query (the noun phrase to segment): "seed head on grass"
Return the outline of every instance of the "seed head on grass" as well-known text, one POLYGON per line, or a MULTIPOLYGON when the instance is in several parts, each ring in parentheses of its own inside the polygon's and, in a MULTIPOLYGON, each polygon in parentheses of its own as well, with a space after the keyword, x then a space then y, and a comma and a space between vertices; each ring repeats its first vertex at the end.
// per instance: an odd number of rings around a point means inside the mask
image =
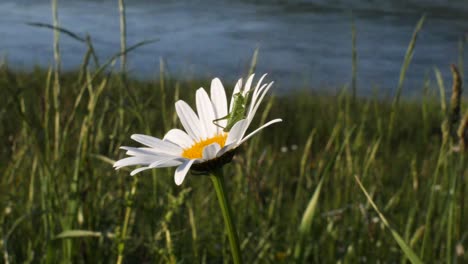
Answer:
POLYGON ((468 149, 468 112, 467 112, 464 117, 460 124, 458 131, 458 135, 460 143, 459 143, 461 152, 462 151, 467 151, 468 149))
POLYGON ((154 168, 170 167, 177 166, 175 174, 175 184, 180 185, 191 168, 200 171, 208 171, 222 166, 231 160, 237 147, 264 128, 274 123, 283 121, 279 119, 275 119, 268 122, 249 134, 245 136, 246 132, 256 113, 260 104, 273 83, 261 84, 266 75, 262 76, 255 87, 251 89, 254 73, 247 80, 244 86, 242 86, 242 79, 237 80, 229 107, 227 101, 225 90, 221 82, 217 77, 211 81, 211 97, 202 87, 196 91, 196 107, 198 116, 186 102, 180 100, 175 103, 176 112, 185 130, 177 129, 170 129, 162 140, 148 135, 134 134, 131 138, 147 147, 120 147, 127 150, 127 155, 131 156, 118 161, 113 165, 117 169, 128 166, 139 165, 144 166, 131 171, 132 176, 142 171, 154 168), (249 104, 236 105, 236 98, 241 97, 249 104), (245 108, 242 116, 234 115, 239 107, 245 108))

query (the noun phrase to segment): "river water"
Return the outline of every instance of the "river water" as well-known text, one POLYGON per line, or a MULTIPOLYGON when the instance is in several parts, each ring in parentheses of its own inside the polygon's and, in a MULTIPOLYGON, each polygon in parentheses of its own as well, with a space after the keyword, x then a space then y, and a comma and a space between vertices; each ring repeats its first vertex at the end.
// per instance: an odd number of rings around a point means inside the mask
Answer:
MULTIPOLYGON (((427 13, 427 19, 418 39, 413 60, 408 72, 404 88, 406 94, 417 94, 421 92, 425 75, 434 80, 434 67, 440 68, 446 80, 450 84, 449 64, 459 62, 459 41, 468 37, 468 0, 366 0, 278 1, 268 0, 246 1, 191 1, 187 0, 173 1, 127 0, 127 18, 128 46, 143 40, 158 38, 158 42, 140 48, 129 54, 129 70, 132 75, 144 78, 154 78, 158 75, 160 58, 165 59, 170 74, 183 78, 202 78, 218 76, 232 81, 247 71, 253 51, 259 47, 257 73, 268 72, 279 91, 287 92, 291 89, 305 88, 334 91, 351 83, 351 16, 355 20, 357 33, 358 73, 358 88, 360 94, 367 95, 376 89, 385 94, 392 94, 396 88, 403 59, 415 25, 422 15, 427 13)), ((30 26, 28 22, 52 23, 50 1, 38 0, 0 0, 0 53, 13 68, 30 69, 36 65, 47 66, 53 63, 52 30, 30 26)), ((101 61, 119 51, 120 42, 117 0, 60 0, 58 7, 61 26, 80 35, 90 34, 101 61)), ((63 68, 74 69, 81 63, 85 52, 85 45, 62 34, 60 40, 63 68)), ((461 60, 468 64, 466 52, 461 60)))

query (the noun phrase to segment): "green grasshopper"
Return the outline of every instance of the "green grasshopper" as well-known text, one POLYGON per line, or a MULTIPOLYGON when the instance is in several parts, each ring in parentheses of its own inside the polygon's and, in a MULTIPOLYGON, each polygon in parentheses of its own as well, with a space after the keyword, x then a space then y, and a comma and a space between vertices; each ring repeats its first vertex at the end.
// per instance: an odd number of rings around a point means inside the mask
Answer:
POLYGON ((243 97, 242 92, 239 92, 233 95, 233 107, 231 112, 227 115, 218 119, 213 120, 213 124, 214 124, 219 127, 222 127, 216 123, 218 121, 227 119, 227 123, 226 127, 223 128, 224 132, 229 132, 233 125, 237 122, 245 118, 246 106, 247 101, 248 93, 244 96, 243 97))

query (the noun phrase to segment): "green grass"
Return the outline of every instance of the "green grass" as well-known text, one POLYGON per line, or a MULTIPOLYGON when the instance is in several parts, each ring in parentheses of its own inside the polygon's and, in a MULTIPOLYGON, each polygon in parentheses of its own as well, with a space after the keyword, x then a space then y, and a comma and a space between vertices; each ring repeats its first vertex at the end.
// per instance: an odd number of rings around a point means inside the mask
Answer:
MULTIPOLYGON (((441 128, 448 115, 441 108, 440 100, 430 91, 414 101, 402 98, 396 107, 389 98, 355 98, 345 91, 336 96, 315 94, 305 91, 282 96, 269 96, 253 126, 272 118, 282 117, 284 122, 273 126, 244 145, 231 164, 225 166, 226 183, 245 263, 290 263, 294 261, 308 263, 391 263, 407 261, 401 246, 402 242, 424 262, 468 261, 468 253, 458 254, 460 248, 468 249, 468 199, 466 188, 468 173, 465 155, 451 151, 458 141, 443 136, 441 128), (370 197, 364 195, 355 177, 360 179, 370 197), (388 132, 389 118, 393 118, 393 132, 388 132), (370 201, 374 202, 384 219, 373 208, 370 201), (403 241, 394 239, 396 232, 403 241)), ((111 162, 125 156, 118 148, 123 145, 138 146, 129 138, 134 132, 162 137, 169 127, 181 127, 175 115, 174 103, 178 97, 193 106, 195 90, 201 86, 208 88, 210 80, 179 81, 167 78, 155 81, 139 81, 118 76, 81 72, 60 74, 60 94, 54 93, 54 73, 39 69, 29 72, 13 71, 4 66, 0 70, 0 195, 0 249, 3 261, 13 263, 102 263, 115 262, 120 251, 126 263, 212 263, 231 262, 229 245, 214 191, 207 176, 190 175, 180 188, 173 183, 174 168, 146 171, 135 178, 130 177, 128 170, 114 171, 111 162), (128 218, 126 237, 121 235, 126 214, 128 218), (55 122, 57 116, 59 123, 58 135, 55 122)), ((223 83, 231 90, 234 84, 223 83)))

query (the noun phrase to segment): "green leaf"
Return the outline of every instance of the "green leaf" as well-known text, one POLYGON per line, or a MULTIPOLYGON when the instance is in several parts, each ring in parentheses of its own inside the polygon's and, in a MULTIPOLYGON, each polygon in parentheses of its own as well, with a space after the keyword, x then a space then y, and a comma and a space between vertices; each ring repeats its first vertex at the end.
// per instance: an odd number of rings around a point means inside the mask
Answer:
POLYGON ((299 228, 299 234, 300 238, 296 246, 295 251, 295 258, 297 262, 301 262, 303 257, 303 250, 305 238, 309 235, 318 202, 318 200, 323 182, 323 176, 313 194, 311 198, 303 215, 299 228))
POLYGON ((321 189, 323 182, 323 178, 322 178, 319 183, 313 195, 310 200, 302 218, 301 223, 299 229, 300 233, 305 235, 306 234, 310 231, 311 225, 313 221, 321 189))

